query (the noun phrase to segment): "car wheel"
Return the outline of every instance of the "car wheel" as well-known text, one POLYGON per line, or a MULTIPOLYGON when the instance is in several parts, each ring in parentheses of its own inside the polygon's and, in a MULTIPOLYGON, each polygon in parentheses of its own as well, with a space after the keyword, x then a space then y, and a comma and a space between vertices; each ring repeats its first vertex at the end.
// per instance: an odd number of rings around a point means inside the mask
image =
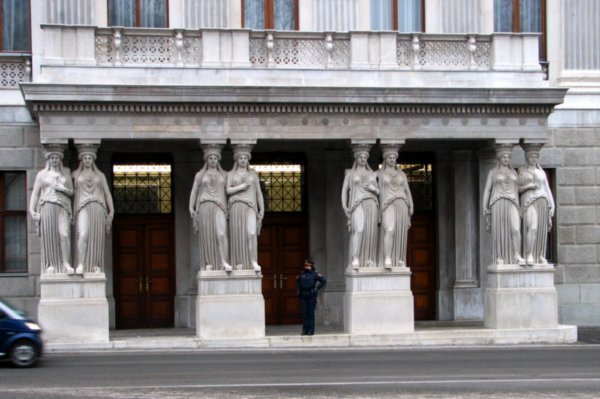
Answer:
POLYGON ((18 367, 29 367, 34 366, 38 359, 38 354, 36 346, 31 342, 22 340, 17 342, 11 347, 10 354, 10 359, 13 364, 18 367))

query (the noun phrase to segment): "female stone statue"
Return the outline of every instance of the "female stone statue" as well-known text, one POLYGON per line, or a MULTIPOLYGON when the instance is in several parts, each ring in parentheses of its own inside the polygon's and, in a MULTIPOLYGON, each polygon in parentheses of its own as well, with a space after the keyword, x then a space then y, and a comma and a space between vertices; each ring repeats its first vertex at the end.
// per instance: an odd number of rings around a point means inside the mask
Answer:
POLYGON ((68 169, 63 167, 62 163, 63 155, 60 151, 48 151, 45 155, 47 160, 45 168, 37 173, 30 201, 29 210, 32 218, 36 223, 37 232, 41 239, 41 255, 42 273, 63 273, 72 274, 74 271, 70 264, 70 223, 72 215, 71 200, 70 198, 73 194, 73 186, 68 169))
POLYGON ((114 208, 111 194, 105 176, 95 165, 96 153, 92 151, 80 151, 78 156, 80 161, 79 167, 72 174, 75 188, 74 207, 76 242, 76 273, 91 272, 97 273, 104 271, 105 235, 110 232, 111 225, 114 214, 114 208))
POLYGON ((546 244, 548 231, 551 227, 555 206, 546 175, 542 168, 538 164, 540 146, 524 145, 526 162, 526 166, 519 168, 519 191, 521 194, 521 210, 523 217, 524 233, 524 253, 526 262, 529 266, 535 263, 547 264, 545 257, 546 244))
POLYGON ((368 164, 368 149, 361 147, 354 151, 355 161, 352 168, 346 171, 342 192, 342 205, 348 219, 348 227, 351 234, 350 245, 351 268, 357 269, 361 266, 372 267, 376 266, 377 252, 377 225, 379 213, 378 200, 379 190, 377 186, 376 176, 368 164))
POLYGON ((520 254, 521 237, 520 232, 520 221, 517 180, 517 173, 510 165, 512 146, 500 146, 497 150, 498 165, 488 175, 483 195, 483 208, 488 231, 491 229, 493 245, 493 257, 496 264, 517 264, 524 265, 525 261, 520 254))
POLYGON ((202 270, 209 270, 213 269, 231 271, 232 269, 228 262, 227 213, 227 202, 225 188, 227 176, 220 166, 220 149, 214 148, 204 148, 204 164, 195 177, 189 203, 189 210, 193 220, 194 230, 199 236, 199 248, 200 266, 202 270))
POLYGON ((240 146, 234 149, 234 167, 228 174, 226 192, 229 197, 229 222, 231 263, 238 269, 252 269, 257 272, 262 271, 257 262, 257 237, 260 233, 261 226, 264 215, 264 200, 260 187, 258 175, 253 171, 249 169, 249 163, 251 156, 250 151, 245 147, 240 146))
POLYGON ((413 202, 407 178, 404 172, 397 167, 396 163, 398 155, 396 148, 390 148, 383 151, 383 168, 376 173, 379 183, 381 218, 379 257, 385 268, 406 266, 407 239, 410 226, 410 219, 413 213, 413 202))

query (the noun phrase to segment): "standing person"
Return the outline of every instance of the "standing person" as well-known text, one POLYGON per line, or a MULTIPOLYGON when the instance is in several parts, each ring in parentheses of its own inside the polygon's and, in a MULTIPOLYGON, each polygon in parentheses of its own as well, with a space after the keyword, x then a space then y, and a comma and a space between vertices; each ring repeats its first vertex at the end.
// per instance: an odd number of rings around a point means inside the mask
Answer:
POLYGON ((81 151, 78 156, 80 161, 79 167, 72 174, 74 182, 74 212, 77 248, 76 252, 77 258, 76 262, 77 266, 75 271, 78 275, 84 272, 102 272, 104 267, 105 235, 109 233, 114 215, 114 208, 111 194, 105 176, 95 165, 96 153, 92 151, 81 151))
POLYGON ((528 265, 533 265, 534 263, 547 264, 545 257, 547 235, 552 225, 552 220, 555 205, 546 174, 539 164, 539 145, 523 145, 525 150, 526 166, 519 168, 519 191, 521 194, 521 210, 523 217, 523 222, 524 228, 523 235, 525 260, 528 265))
POLYGON ((204 159, 205 163, 195 177, 189 203, 189 210, 193 220, 194 230, 199 236, 199 246, 200 266, 201 270, 224 270, 229 272, 233 269, 228 262, 227 211, 227 202, 225 190, 227 175, 220 165, 221 154, 219 149, 206 147, 204 151, 204 159))
POLYGON ((71 198, 73 194, 73 186, 69 170, 62 165, 63 154, 59 151, 49 151, 44 154, 47 160, 45 168, 37 173, 30 201, 29 210, 32 218, 36 223, 37 232, 41 239, 41 274, 61 273, 72 274, 74 270, 70 263, 70 254, 71 244, 70 227, 72 215, 72 209, 71 198))
POLYGON ((305 260, 304 267, 302 271, 296 280, 296 287, 300 302, 302 316, 303 322, 302 335, 313 335, 315 327, 315 314, 318 292, 318 291, 326 286, 326 280, 321 274, 316 272, 313 261, 305 260))
POLYGON ((514 264, 525 265, 525 261, 521 255, 520 217, 518 191, 518 177, 516 172, 510 165, 512 149, 511 145, 498 147, 496 153, 498 164, 488 175, 483 194, 483 212, 486 219, 486 228, 492 232, 493 250, 493 259, 496 264, 514 264))
POLYGON ((367 163, 369 154, 368 150, 362 146, 354 150, 355 161, 352 168, 346 171, 341 198, 344 211, 348 219, 348 227, 351 235, 350 240, 350 255, 352 268, 357 269, 361 267, 375 267, 377 260, 377 227, 379 216, 378 196, 379 192, 375 174, 367 163))
POLYGON ((264 215, 264 201, 260 186, 258 175, 248 167, 251 156, 249 149, 243 146, 234 148, 234 156, 235 162, 232 170, 228 173, 226 193, 229 197, 228 201, 229 207, 229 223, 231 263, 237 269, 249 269, 259 273, 261 269, 257 262, 257 238, 260 233, 261 226, 264 215))
POLYGON ((406 174, 397 167, 396 163, 398 155, 397 148, 388 148, 383 150, 383 168, 376 172, 379 184, 380 196, 381 218, 379 258, 385 268, 400 267, 406 266, 407 243, 408 231, 411 225, 410 220, 413 213, 413 202, 406 174))

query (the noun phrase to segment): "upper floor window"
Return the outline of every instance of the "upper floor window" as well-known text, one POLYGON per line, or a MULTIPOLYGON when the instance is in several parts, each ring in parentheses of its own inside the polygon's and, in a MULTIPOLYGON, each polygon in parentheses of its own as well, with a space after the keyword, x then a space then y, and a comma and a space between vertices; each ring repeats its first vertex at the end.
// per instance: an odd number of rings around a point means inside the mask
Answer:
POLYGON ((167 27, 167 0, 109 0, 108 4, 109 16, 109 25, 113 26, 134 27, 159 28, 167 27))
POLYGON ((24 172, 0 172, 0 273, 22 273, 27 272, 27 225, 26 202, 26 178, 24 172))
POLYGON ((540 33, 540 60, 546 60, 546 0, 494 0, 494 32, 513 32, 517 33, 522 32, 527 32, 540 33))
POLYGON ((245 28, 257 29, 294 30, 298 30, 298 0, 242 0, 243 20, 245 28))
POLYGON ((22 0, 0 0, 1 22, 0 39, 2 51, 12 51, 16 52, 23 51, 29 52, 31 50, 30 31, 30 2, 22 0))
POLYGON ((424 0, 371 0, 371 30, 392 30, 402 32, 424 32, 424 0))

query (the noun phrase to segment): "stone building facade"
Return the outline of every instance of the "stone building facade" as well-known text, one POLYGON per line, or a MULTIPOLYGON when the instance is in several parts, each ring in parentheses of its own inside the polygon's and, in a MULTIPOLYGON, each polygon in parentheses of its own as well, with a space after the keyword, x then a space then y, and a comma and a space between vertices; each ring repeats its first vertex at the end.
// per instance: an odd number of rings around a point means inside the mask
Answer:
MULTIPOLYGON (((293 282, 304 258, 312 258, 330 282, 317 311, 319 323, 344 326, 348 242, 346 220, 339 201, 345 169, 352 167, 352 146, 367 145, 371 147, 369 162, 374 170, 381 161, 381 144, 399 145, 401 163, 410 176, 416 204, 408 255, 416 320, 468 321, 485 319, 484 291, 488 283, 488 266, 493 263, 490 239, 481 210, 482 189, 488 172, 495 164, 495 144, 513 144, 513 167, 524 164, 520 143, 542 143, 541 163, 551 178, 557 207, 548 255, 553 265, 560 324, 600 325, 600 29, 594 22, 600 18, 600 6, 594 1, 541 1, 542 35, 525 31, 498 32, 498 5, 492 0, 413 1, 412 18, 378 19, 379 6, 368 0, 300 0, 288 2, 292 14, 267 12, 265 20, 253 19, 252 1, 168 0, 145 20, 120 19, 133 27, 117 27, 112 20, 122 16, 110 1, 30 0, 30 47, 3 42, 0 111, 0 171, 3 183, 1 295, 37 316, 40 295, 40 242, 26 210, 36 172, 44 166, 44 146, 64 146, 66 167, 77 168, 77 146, 97 146, 97 165, 108 178, 117 207, 113 230, 106 243, 106 288, 111 328, 195 327, 198 289, 198 247, 187 205, 194 177, 203 164, 201 145, 222 145, 222 166, 228 171, 233 163, 232 152, 235 145, 252 145, 252 157, 270 201, 258 248, 267 325, 298 322, 293 282), (164 181, 167 194, 149 205, 140 205, 136 195, 148 194, 149 179, 164 181), (278 18, 291 24, 285 29, 277 28, 278 18), (286 192, 276 204, 277 187, 286 192)), ((4 35, 15 20, 3 20, 4 35)))

